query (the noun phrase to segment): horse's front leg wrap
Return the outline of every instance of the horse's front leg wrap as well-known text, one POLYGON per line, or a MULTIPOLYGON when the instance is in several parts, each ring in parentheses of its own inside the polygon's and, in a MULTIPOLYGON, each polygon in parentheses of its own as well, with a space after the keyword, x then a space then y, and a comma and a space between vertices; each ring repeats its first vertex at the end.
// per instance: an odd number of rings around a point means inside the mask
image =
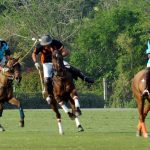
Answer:
POLYGON ((63 125, 62 127, 61 119, 57 119, 58 126, 59 130, 59 134, 62 135, 64 134, 63 125))
POLYGON ((62 102, 59 102, 59 104, 66 114, 67 112, 68 114, 69 110, 66 105, 62 102))
POLYGON ((78 96, 74 96, 73 99, 75 103, 75 107, 78 108, 76 107, 80 107, 79 100, 78 101, 78 96))
POLYGON ((73 99, 75 103, 76 112, 75 113, 76 116, 80 116, 82 113, 80 109, 80 104, 79 103, 78 96, 74 96, 73 99))
POLYGON ((80 122, 78 117, 76 117, 75 120, 76 125, 78 129, 78 132, 83 132, 84 130, 80 122))

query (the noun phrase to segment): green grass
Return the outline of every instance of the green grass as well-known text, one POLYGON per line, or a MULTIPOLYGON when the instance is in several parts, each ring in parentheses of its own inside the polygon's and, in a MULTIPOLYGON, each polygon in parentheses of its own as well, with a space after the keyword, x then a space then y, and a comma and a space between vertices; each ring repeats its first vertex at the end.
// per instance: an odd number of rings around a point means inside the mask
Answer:
MULTIPOLYGON (((150 139, 139 138, 135 137, 136 127, 138 120, 137 109, 99 109, 94 110, 83 110, 83 114, 80 118, 82 124, 86 132, 78 133, 74 121, 71 121, 62 111, 63 125, 65 133, 62 137, 58 133, 57 122, 56 124, 55 114, 50 110, 25 110, 26 120, 24 128, 18 127, 19 115, 18 110, 4 110, 3 116, 0 120, 0 123, 5 127, 6 131, 4 132, 0 132, 0 150, 148 150, 150 146, 150 139)), ((150 121, 149 116, 146 121, 149 132, 150 130, 150 121)))

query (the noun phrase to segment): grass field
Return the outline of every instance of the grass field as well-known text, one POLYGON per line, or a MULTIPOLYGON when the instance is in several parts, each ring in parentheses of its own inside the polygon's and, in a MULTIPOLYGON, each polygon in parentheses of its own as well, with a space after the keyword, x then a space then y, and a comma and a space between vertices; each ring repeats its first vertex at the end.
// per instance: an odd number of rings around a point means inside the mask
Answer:
MULTIPOLYGON (((14 110, 4 110, 3 116, 0 120, 0 123, 5 127, 6 131, 4 132, 0 132, 0 150, 148 150, 150 147, 150 138, 145 139, 143 138, 139 138, 135 136, 136 126, 138 121, 137 110, 135 109, 100 109, 82 110, 83 114, 80 118, 82 124, 86 132, 78 133, 74 121, 71 121, 62 111, 63 124, 65 132, 64 136, 59 136, 56 122, 55 115, 51 110, 25 110, 26 120, 24 128, 18 127, 19 115, 18 110, 14 110)), ((150 131, 150 120, 148 116, 146 123, 148 127, 148 131, 150 131)))

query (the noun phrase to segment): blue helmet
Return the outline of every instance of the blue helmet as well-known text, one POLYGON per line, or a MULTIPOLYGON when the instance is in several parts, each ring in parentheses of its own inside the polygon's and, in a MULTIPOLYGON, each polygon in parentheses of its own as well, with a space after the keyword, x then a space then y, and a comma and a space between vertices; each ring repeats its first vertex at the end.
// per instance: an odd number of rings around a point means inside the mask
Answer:
POLYGON ((1 39, 0 40, 0 50, 2 48, 6 50, 10 48, 9 47, 6 41, 5 41, 1 39))
POLYGON ((146 51, 147 54, 150 54, 150 42, 148 40, 147 45, 148 49, 146 51))
POLYGON ((2 45, 1 42, 2 44, 2 39, 0 39, 0 49, 2 45))

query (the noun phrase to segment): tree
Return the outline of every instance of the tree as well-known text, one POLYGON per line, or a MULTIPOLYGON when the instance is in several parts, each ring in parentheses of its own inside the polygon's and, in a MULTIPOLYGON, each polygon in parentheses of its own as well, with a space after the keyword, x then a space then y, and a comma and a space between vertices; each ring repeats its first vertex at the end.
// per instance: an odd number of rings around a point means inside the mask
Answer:
POLYGON ((34 37, 38 39, 41 35, 50 33, 52 37, 56 38, 64 42, 65 46, 69 47, 69 43, 73 41, 74 35, 79 29, 81 24, 83 13, 83 9, 85 5, 84 0, 50 0, 52 1, 46 0, 15 0, 17 1, 11 0, 4 0, 0 2, 0 8, 2 8, 0 14, 0 27, 1 36, 8 41, 11 48, 13 54, 25 59, 22 60, 27 67, 33 67, 33 63, 31 63, 31 56, 33 41, 31 41, 31 38, 34 37))
POLYGON ((144 18, 147 16, 147 12, 144 7, 140 8, 141 5, 146 6, 147 2, 139 2, 135 4, 134 0, 129 2, 129 6, 128 4, 125 5, 123 1, 118 1, 114 4, 110 5, 104 9, 100 2, 97 11, 93 11, 90 18, 84 18, 84 23, 80 32, 77 36, 74 46, 75 47, 74 52, 70 60, 84 70, 96 77, 98 80, 104 76, 109 80, 109 92, 111 92, 110 98, 110 104, 114 104, 116 99, 118 107, 124 101, 131 101, 131 92, 130 87, 131 79, 138 69, 142 66, 145 61, 144 52, 143 50, 145 46, 145 37, 147 37, 143 34, 147 28, 147 20, 144 18), (123 80, 127 82, 127 84, 123 84, 123 80), (119 90, 123 88, 125 90, 119 90))

